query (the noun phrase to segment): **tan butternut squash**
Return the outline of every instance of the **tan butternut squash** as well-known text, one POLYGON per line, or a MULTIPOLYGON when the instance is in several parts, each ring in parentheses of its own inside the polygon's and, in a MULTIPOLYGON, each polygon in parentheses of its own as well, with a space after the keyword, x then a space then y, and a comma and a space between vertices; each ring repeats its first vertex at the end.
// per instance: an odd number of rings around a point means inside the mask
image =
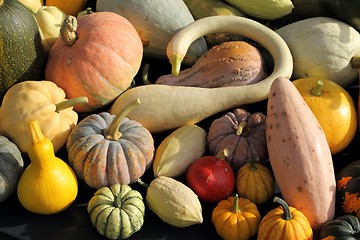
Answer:
POLYGON ((272 85, 270 90, 267 108, 267 124, 266 133, 269 157, 274 176, 285 201, 290 205, 301 211, 308 219, 312 228, 317 231, 325 222, 333 219, 335 211, 335 201, 336 185, 331 152, 324 132, 315 116, 310 109, 299 92, 289 79, 280 77, 275 80, 272 85))
POLYGON ((257 102, 264 100, 268 97, 270 86, 274 79, 280 76, 287 77, 291 76, 293 67, 291 54, 289 49, 281 37, 272 30, 261 24, 253 20, 245 18, 233 16, 213 16, 200 19, 180 30, 172 39, 167 48, 168 56, 173 68, 173 74, 178 74, 181 62, 189 45, 200 36, 216 32, 231 32, 241 34, 256 41, 267 49, 274 59, 274 68, 271 74, 266 78, 258 83, 244 86, 212 88, 212 89, 207 88, 176 86, 172 86, 153 84, 140 86, 132 88, 126 91, 117 98, 111 107, 110 112, 115 114, 122 110, 129 102, 133 101, 137 98, 141 99, 142 104, 128 115, 129 118, 139 121, 151 132, 159 132, 180 127, 187 123, 194 124, 208 117, 224 110, 246 104, 257 102))

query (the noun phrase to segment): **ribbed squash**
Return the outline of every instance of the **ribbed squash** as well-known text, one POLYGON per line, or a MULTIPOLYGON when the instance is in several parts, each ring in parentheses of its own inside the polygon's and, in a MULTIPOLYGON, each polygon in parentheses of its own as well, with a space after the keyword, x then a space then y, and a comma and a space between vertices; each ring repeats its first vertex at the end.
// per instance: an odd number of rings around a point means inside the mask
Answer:
POLYGON ((302 212, 295 208, 290 206, 282 199, 278 197, 274 197, 274 202, 280 205, 274 209, 273 209, 266 214, 263 218, 259 226, 258 233, 258 240, 263 240, 267 239, 276 240, 309 240, 313 239, 313 231, 307 218, 302 212))
POLYGON ((100 234, 110 239, 124 239, 129 237, 142 228, 144 222, 145 206, 142 196, 138 191, 134 190, 128 185, 115 184, 108 187, 103 187, 97 190, 94 195, 90 200, 87 206, 87 210, 90 216, 92 224, 100 234))
POLYGON ((275 186, 275 182, 274 177, 270 169, 263 164, 255 162, 250 162, 252 163, 247 163, 242 166, 238 171, 236 175, 236 190, 239 196, 247 198, 256 204, 259 205, 263 204, 269 200, 273 195, 275 186))
POLYGON ((8 88, 17 82, 30 79, 38 80, 43 78, 43 73, 46 61, 46 56, 41 41, 38 26, 32 12, 20 2, 17 0, 0 0, 0 54, 0 100, 8 89, 8 88))
POLYGON ((360 219, 360 185, 358 184, 360 179, 360 160, 357 160, 350 163, 339 171, 336 176, 337 185, 336 186, 337 189, 336 194, 337 199, 336 202, 344 214, 351 214, 356 216, 360 219))
POLYGON ((99 12, 85 15, 78 19, 72 16, 67 16, 64 21, 60 29, 60 36, 52 47, 49 53, 45 71, 45 78, 54 82, 65 91, 66 95, 70 98, 85 96, 89 98, 89 103, 85 105, 74 107, 77 112, 93 112, 108 105, 114 100, 124 91, 128 89, 139 69, 143 54, 143 47, 139 36, 132 24, 125 18, 115 13, 109 12, 99 12))
POLYGON ((0 203, 5 201, 9 196, 15 192, 18 181, 23 171, 24 163, 21 153, 17 146, 6 137, 0 135, 0 203))
POLYGON ((340 216, 333 220, 326 223, 322 228, 319 235, 319 239, 322 240, 334 240, 338 239, 355 240, 359 239, 360 233, 360 225, 359 218, 353 215, 349 214, 345 214, 345 215, 340 216))
POLYGON ((229 112, 212 122, 209 128, 207 139, 210 151, 214 154, 216 154, 225 148, 229 149, 229 155, 225 158, 231 165, 236 173, 241 166, 248 162, 251 162, 257 159, 260 161, 267 159, 267 149, 265 127, 266 116, 259 112, 255 113, 251 113, 242 108, 238 108, 230 112, 229 112))
POLYGON ((79 178, 85 181, 90 187, 97 188, 108 186, 118 183, 123 184, 129 184, 138 180, 150 166, 153 160, 154 152, 154 141, 149 131, 138 122, 125 117, 128 111, 130 111, 134 106, 141 102, 136 102, 126 108, 126 111, 122 112, 117 115, 112 115, 107 112, 102 112, 98 114, 92 114, 81 120, 75 128, 71 132, 68 138, 66 145, 68 153, 69 162, 79 178))

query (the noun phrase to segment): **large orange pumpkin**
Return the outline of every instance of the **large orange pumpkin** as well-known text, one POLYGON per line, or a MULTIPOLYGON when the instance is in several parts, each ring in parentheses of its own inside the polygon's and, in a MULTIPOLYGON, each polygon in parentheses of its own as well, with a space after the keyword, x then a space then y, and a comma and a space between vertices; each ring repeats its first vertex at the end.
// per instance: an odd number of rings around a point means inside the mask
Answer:
POLYGON ((46 79, 54 82, 65 91, 68 98, 79 96, 87 96, 89 101, 88 105, 79 106, 73 109, 79 112, 91 112, 99 109, 109 104, 130 86, 133 79, 140 67, 143 54, 143 47, 139 36, 132 24, 125 18, 115 13, 109 12, 99 12, 83 16, 77 20, 73 17, 69 16, 64 20, 64 24, 61 28, 61 35, 50 50, 45 72, 46 79))

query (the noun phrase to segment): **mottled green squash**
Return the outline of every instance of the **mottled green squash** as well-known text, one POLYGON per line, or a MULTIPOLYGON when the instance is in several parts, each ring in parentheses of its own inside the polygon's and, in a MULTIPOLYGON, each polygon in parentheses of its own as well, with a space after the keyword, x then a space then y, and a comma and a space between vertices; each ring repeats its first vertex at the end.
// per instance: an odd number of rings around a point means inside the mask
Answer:
POLYGON ((0 84, 0 99, 2 99, 5 91, 15 83, 24 80, 39 80, 43 78, 44 68, 45 68, 46 56, 42 44, 38 26, 32 12, 20 2, 16 0, 0 0, 0 84))
POLYGON ((24 163, 21 153, 17 146, 6 137, 0 135, 0 203, 5 201, 9 196, 15 192, 18 181, 23 171, 24 163))

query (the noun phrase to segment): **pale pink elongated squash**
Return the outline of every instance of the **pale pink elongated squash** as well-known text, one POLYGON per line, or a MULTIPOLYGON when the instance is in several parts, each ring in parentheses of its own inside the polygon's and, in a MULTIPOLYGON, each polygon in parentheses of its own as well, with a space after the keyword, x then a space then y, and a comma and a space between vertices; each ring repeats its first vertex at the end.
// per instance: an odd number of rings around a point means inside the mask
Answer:
POLYGON ((279 77, 275 79, 270 88, 267 109, 267 120, 266 133, 270 163, 277 183, 285 201, 291 206, 303 212, 308 219, 313 229, 317 230, 326 222, 334 218, 335 208, 335 196, 336 186, 334 170, 331 153, 324 133, 318 121, 298 91, 288 78, 279 77))

